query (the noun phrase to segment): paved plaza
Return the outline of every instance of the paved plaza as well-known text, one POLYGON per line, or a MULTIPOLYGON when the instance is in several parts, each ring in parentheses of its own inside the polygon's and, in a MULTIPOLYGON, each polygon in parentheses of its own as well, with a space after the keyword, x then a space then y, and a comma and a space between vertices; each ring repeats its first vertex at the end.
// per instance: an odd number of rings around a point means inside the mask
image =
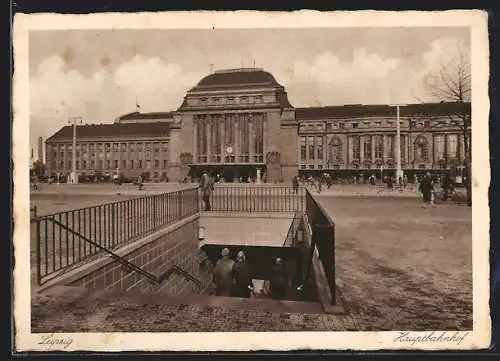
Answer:
MULTIPOLYGON (((70 301, 79 305, 79 331, 94 330, 84 316, 91 315, 99 305, 102 325, 116 325, 116 331, 144 331, 141 327, 148 325, 147 331, 184 330, 186 326, 206 331, 210 314, 224 317, 224 322, 212 324, 222 330, 230 330, 229 323, 251 325, 255 316, 255 330, 285 330, 329 329, 370 330, 427 330, 431 329, 462 330, 472 329, 472 230, 471 209, 463 205, 451 204, 440 204, 435 208, 422 209, 415 191, 400 192, 376 196, 366 187, 361 186, 348 188, 334 187, 318 195, 318 199, 336 222, 336 250, 337 280, 349 316, 339 323, 339 318, 324 315, 302 316, 296 320, 290 314, 278 319, 255 311, 232 311, 215 307, 208 311, 192 307, 144 304, 122 305, 115 297, 108 307, 103 299, 70 301), (167 309, 179 317, 156 319, 158 314, 167 309), (140 313, 141 323, 134 322, 140 313)), ((31 205, 37 205, 39 214, 83 207, 130 197, 183 188, 185 184, 153 184, 141 192, 134 186, 92 185, 62 186, 50 185, 31 195, 31 205)), ((72 308, 63 306, 65 297, 43 297, 33 300, 33 312, 37 315, 35 328, 50 324, 59 329, 64 328, 64 319, 73 320, 72 308), (58 315, 59 320, 50 319, 50 313, 58 315)))

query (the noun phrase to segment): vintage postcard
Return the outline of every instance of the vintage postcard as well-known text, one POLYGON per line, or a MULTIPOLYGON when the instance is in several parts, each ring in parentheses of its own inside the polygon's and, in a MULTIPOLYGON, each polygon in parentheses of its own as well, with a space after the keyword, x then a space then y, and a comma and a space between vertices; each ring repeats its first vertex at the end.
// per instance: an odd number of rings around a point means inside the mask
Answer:
POLYGON ((14 21, 13 159, 14 163, 14 299, 15 347, 17 351, 54 351, 379 350, 465 350, 487 348, 490 342, 489 287, 489 169, 488 96, 489 62, 487 14, 481 11, 391 12, 268 12, 242 11, 72 15, 56 14, 16 14, 14 21))

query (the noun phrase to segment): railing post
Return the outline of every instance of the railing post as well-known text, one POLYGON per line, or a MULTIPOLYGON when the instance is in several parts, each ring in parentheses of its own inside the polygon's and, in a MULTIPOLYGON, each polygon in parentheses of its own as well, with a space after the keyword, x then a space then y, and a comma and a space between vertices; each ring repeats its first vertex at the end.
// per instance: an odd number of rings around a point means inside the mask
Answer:
MULTIPOLYGON (((36 217, 36 252, 37 272, 37 284, 41 286, 41 254, 40 233, 40 220, 36 217)), ((36 206, 35 208, 35 215, 36 213, 36 206)))

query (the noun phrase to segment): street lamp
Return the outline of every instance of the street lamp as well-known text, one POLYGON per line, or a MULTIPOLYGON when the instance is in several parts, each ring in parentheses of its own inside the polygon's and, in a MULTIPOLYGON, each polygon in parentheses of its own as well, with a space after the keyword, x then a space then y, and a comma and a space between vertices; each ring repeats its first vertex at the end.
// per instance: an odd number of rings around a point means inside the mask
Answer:
POLYGON ((78 182, 78 177, 76 169, 76 130, 77 122, 82 122, 82 118, 81 116, 78 116, 74 117, 70 117, 68 121, 70 123, 72 123, 73 127, 72 151, 72 171, 70 176, 71 182, 71 184, 77 184, 78 182))
POLYGON ((401 168, 401 145, 400 140, 401 142, 400 136, 401 138, 400 129, 400 107, 405 105, 403 104, 394 104, 396 105, 391 105, 395 107, 396 107, 397 118, 396 125, 395 151, 396 165, 396 181, 398 182, 401 176, 402 179, 403 175, 403 172, 401 168))

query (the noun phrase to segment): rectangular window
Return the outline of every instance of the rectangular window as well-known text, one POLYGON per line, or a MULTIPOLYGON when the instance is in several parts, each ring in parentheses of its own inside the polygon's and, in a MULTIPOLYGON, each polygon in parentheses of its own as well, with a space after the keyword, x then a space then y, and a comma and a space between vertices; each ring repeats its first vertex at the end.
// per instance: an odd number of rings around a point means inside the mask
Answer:
POLYGON ((133 169, 134 167, 134 160, 130 160, 130 169, 133 169))
POLYGON ((457 134, 449 134, 448 136, 447 149, 447 154, 449 158, 453 159, 457 157, 458 145, 458 138, 457 134))
POLYGON ((316 138, 316 142, 317 148, 316 146, 317 152, 317 159, 319 160, 323 160, 323 141, 322 137, 318 137, 316 138))
POLYGON ((360 138, 359 136, 355 136, 351 138, 353 143, 352 147, 353 151, 353 159, 355 159, 359 160, 360 158, 360 138))
POLYGON ((301 160, 306 160, 306 138, 304 137, 300 137, 300 148, 301 160))
POLYGON ((122 168, 124 169, 128 168, 126 166, 126 160, 122 160, 122 168))
POLYGON ((146 168, 149 169, 151 168, 151 161, 150 160, 146 160, 146 168))
POLYGON ((142 168, 142 160, 138 160, 138 168, 142 168))
POLYGON ((120 166, 118 164, 118 160, 114 160, 114 168, 116 169, 120 166))
POLYGON ((158 172, 154 172, 154 178, 157 178, 158 176, 158 172))
POLYGON ((314 137, 308 137, 309 156, 309 160, 314 160, 314 137))
POLYGON ((79 170, 80 168, 80 162, 78 161, 74 162, 76 163, 76 169, 79 170))
POLYGON ((103 169, 103 160, 99 160, 99 165, 98 169, 103 169))
POLYGON ((444 159, 445 151, 445 142, 444 135, 438 135, 434 136, 434 149, 435 161, 439 161, 443 159, 444 159))
POLYGON ((159 168, 159 161, 157 158, 154 162, 154 166, 155 168, 159 168))
POLYGON ((352 127, 353 129, 357 129, 358 127, 358 123, 352 123, 352 127))
POLYGON ((163 167, 166 168, 167 168, 168 162, 167 160, 163 160, 163 167))
POLYGON ((387 136, 388 148, 388 157, 391 158, 395 159, 395 136, 393 135, 389 135, 387 136))
POLYGON ((375 159, 383 159, 383 154, 384 148, 383 139, 384 139, 382 135, 376 135, 375 138, 375 159))
POLYGON ((344 129, 344 123, 339 123, 338 125, 339 129, 344 129))
POLYGON ((111 164, 110 160, 107 160, 106 163, 107 169, 110 169, 111 168, 111 164))
POLYGON ((368 136, 364 137, 364 159, 367 160, 371 160, 372 158, 372 141, 371 136, 368 136))
POLYGON ((95 161, 93 160, 91 160, 90 165, 91 169, 94 170, 95 168, 95 161))
POLYGON ((85 160, 83 160, 83 169, 87 169, 87 161, 85 160))

